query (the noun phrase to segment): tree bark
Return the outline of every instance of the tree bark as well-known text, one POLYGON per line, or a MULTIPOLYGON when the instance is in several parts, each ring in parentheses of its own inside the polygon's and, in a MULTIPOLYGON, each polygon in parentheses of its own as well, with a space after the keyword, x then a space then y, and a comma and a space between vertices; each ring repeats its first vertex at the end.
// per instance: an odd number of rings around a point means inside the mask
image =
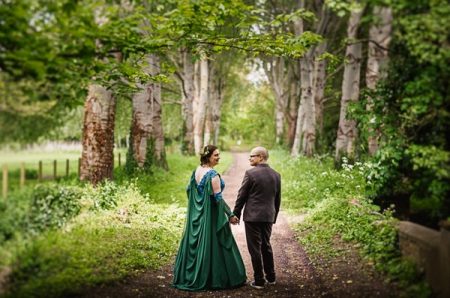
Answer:
MULTIPOLYGON (((298 155, 301 148, 303 154, 307 156, 312 156, 315 151, 315 141, 316 137, 315 133, 316 129, 315 124, 316 126, 315 104, 313 94, 313 58, 314 48, 311 48, 300 60, 301 99, 300 102, 295 135, 294 142, 291 153, 294 157, 298 155)), ((304 33, 304 24, 302 18, 294 22, 294 29, 296 37, 304 33)), ((299 1, 299 8, 305 8, 305 1, 299 1)))
MULTIPOLYGON (((155 165, 161 168, 168 170, 168 164, 166 159, 165 146, 163 126, 162 119, 162 109, 161 86, 161 82, 151 82, 151 89, 153 90, 152 97, 152 108, 153 116, 152 120, 153 124, 153 128, 152 137, 154 141, 154 145, 153 158, 155 165)), ((150 55, 151 62, 150 74, 154 76, 160 73, 160 58, 155 55, 150 55)))
POLYGON ((182 80, 181 84, 182 88, 182 107, 183 129, 184 134, 183 139, 183 143, 182 145, 184 153, 191 155, 195 154, 194 145, 194 139, 193 108, 193 104, 196 92, 194 84, 194 64, 192 54, 186 50, 182 52, 182 80))
POLYGON ((323 124, 324 102, 324 98, 326 82, 325 75, 326 77, 326 61, 323 59, 319 60, 320 55, 321 55, 326 51, 327 45, 326 40, 317 46, 315 50, 314 67, 314 77, 313 84, 314 90, 313 94, 315 106, 315 111, 316 129, 321 136, 323 133, 323 124))
POLYGON ((275 110, 276 136, 276 144, 280 144, 283 139, 284 127, 285 115, 288 103, 289 89, 288 75, 285 59, 281 57, 270 57, 263 60, 263 64, 266 75, 268 78, 274 94, 276 99, 275 110))
POLYGON ((82 157, 80 171, 80 179, 90 182, 95 185, 100 182, 106 179, 112 179, 114 162, 113 154, 114 144, 114 130, 115 108, 116 103, 111 91, 97 84, 91 84, 88 89, 88 95, 84 107, 84 118, 82 144, 82 157))
MULTIPOLYGON (((366 73, 366 84, 369 89, 374 90, 380 78, 384 74, 383 68, 386 64, 388 59, 388 54, 387 50, 391 39, 392 23, 393 16, 392 15, 392 11, 390 7, 383 7, 375 6, 373 12, 374 17, 377 18, 376 23, 371 26, 369 32, 368 55, 368 59, 366 73)), ((378 142, 381 133, 378 129, 374 130, 373 128, 369 127, 368 131, 369 135, 368 140, 368 149, 370 155, 374 155, 378 148, 378 142)), ((366 107, 370 114, 373 109, 373 98, 369 97, 367 106, 366 107)), ((371 119, 369 124, 376 123, 376 119, 371 119)))
POLYGON ((203 147, 211 143, 213 136, 214 130, 213 126, 212 111, 214 104, 215 94, 214 81, 215 77, 213 61, 210 61, 208 64, 209 69, 208 70, 209 74, 208 79, 208 100, 206 104, 205 115, 204 135, 203 138, 203 147))
POLYGON ((223 100, 223 90, 224 86, 222 78, 223 77, 221 65, 220 66, 216 59, 215 61, 209 61, 209 88, 208 86, 209 94, 207 108, 205 127, 204 141, 204 145, 208 144, 212 144, 217 145, 219 136, 221 113, 221 107, 223 100))
POLYGON ((199 79, 199 89, 198 100, 194 100, 194 140, 195 154, 199 154, 201 152, 201 148, 203 144, 203 137, 205 118, 205 114, 206 106, 208 99, 208 62, 205 57, 199 61, 198 73, 199 79))
MULTIPOLYGON (((153 111, 152 107, 153 87, 154 87, 152 83, 147 83, 143 85, 138 85, 141 90, 132 96, 132 120, 130 133, 131 133, 132 147, 131 150, 133 154, 133 158, 139 168, 143 168, 146 161, 147 155, 148 147, 153 129, 153 111)), ((146 59, 149 61, 152 59, 146 59)))
MULTIPOLYGON (((342 92, 340 112, 339 125, 337 133, 335 159, 339 162, 343 154, 352 159, 353 159, 355 152, 355 142, 357 135, 356 121, 347 119, 347 112, 349 103, 358 101, 359 97, 360 74, 361 52, 361 43, 352 43, 347 45, 346 50, 346 62, 344 70, 344 76, 342 86, 342 92)), ((357 36, 357 32, 362 14, 362 10, 356 10, 351 12, 347 30, 347 36, 350 41, 355 39, 357 36)))
POLYGON ((302 153, 310 158, 314 154, 315 150, 316 128, 316 121, 315 105, 313 93, 313 63, 312 58, 314 49, 310 49, 306 55, 300 60, 301 70, 301 104, 303 104, 304 120, 303 119, 302 134, 303 139, 302 142, 302 153))
POLYGON ((287 128, 286 143, 290 149, 294 143, 296 125, 301 91, 299 81, 298 69, 299 63, 298 65, 297 61, 292 62, 287 66, 289 67, 288 71, 289 93, 288 104, 286 116, 287 122, 287 128))

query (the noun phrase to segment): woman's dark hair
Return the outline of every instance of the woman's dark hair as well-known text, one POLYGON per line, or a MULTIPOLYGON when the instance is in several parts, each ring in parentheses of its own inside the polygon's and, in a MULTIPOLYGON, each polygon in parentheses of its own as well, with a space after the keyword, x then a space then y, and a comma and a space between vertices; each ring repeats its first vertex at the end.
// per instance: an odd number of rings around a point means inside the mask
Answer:
POLYGON ((212 155, 214 151, 218 149, 219 148, 213 145, 206 145, 203 149, 200 154, 200 161, 201 165, 204 165, 208 163, 209 161, 209 159, 212 155))

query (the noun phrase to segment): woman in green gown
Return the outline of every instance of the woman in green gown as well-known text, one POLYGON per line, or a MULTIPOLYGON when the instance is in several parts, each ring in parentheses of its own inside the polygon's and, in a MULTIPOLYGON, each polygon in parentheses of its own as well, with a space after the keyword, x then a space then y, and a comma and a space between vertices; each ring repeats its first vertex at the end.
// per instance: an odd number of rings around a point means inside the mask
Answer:
POLYGON ((193 173, 187 188, 188 206, 186 222, 184 231, 174 266, 174 273, 173 286, 181 290, 194 291, 233 288, 244 284, 246 280, 245 268, 238 248, 231 231, 229 220, 233 215, 229 207, 224 201, 222 197, 224 182, 220 176, 213 168, 219 161, 219 151, 216 146, 206 145, 201 156, 201 164, 193 173))

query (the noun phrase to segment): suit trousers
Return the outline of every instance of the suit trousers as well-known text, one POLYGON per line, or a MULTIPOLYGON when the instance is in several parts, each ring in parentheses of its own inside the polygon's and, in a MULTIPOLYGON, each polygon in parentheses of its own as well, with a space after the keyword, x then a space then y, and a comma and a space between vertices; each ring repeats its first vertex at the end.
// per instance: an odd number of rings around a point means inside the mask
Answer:
POLYGON ((275 281, 275 273, 273 255, 270 239, 272 231, 272 223, 268 222, 245 222, 245 228, 247 245, 251 258, 254 275, 255 284, 260 286, 265 284, 264 275, 267 281, 271 282, 275 281))

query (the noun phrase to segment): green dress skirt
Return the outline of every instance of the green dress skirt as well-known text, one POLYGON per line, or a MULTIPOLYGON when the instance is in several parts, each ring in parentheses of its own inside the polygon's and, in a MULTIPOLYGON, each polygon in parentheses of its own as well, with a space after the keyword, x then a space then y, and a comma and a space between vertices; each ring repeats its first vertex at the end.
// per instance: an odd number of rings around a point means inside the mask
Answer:
MULTIPOLYGON (((222 198, 221 194, 212 195, 211 179, 218 174, 215 170, 210 170, 202 179, 198 185, 195 179, 195 170, 192 175, 187 190, 189 202, 185 227, 175 263, 174 270, 173 286, 181 290, 194 291, 232 288, 244 284, 246 280, 245 268, 239 250, 232 234, 228 218, 231 214, 231 210, 222 198)), ((223 191, 224 182, 220 178, 223 191)))

